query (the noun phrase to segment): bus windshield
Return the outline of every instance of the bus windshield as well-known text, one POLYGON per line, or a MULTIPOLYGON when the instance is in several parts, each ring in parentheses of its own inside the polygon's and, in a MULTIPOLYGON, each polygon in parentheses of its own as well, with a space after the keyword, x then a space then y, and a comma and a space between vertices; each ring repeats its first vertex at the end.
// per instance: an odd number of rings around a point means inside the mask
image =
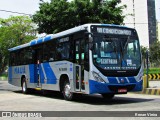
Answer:
POLYGON ((137 37, 131 36, 122 36, 116 35, 118 36, 108 35, 103 35, 101 36, 95 36, 93 39, 93 61, 94 65, 103 70, 126 70, 124 71, 131 70, 135 70, 141 67, 141 58, 139 41, 137 37))

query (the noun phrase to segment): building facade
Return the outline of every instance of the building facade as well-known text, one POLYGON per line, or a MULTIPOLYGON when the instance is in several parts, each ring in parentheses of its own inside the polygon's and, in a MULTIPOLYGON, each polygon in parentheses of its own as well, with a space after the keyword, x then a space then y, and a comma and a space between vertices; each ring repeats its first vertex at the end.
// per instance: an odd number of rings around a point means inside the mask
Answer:
POLYGON ((127 5, 127 7, 124 11, 124 14, 128 16, 124 19, 124 21, 125 25, 131 27, 136 28, 137 31, 140 39, 140 43, 142 46, 149 47, 156 39, 156 22, 155 5, 155 0, 121 0, 121 4, 123 4, 127 5))
POLYGON ((160 22, 157 22, 157 38, 159 42, 160 40, 160 22))
MULTIPOLYGON (((156 21, 155 4, 155 0, 121 0, 121 5, 126 5, 127 7, 123 12, 124 15, 127 15, 124 20, 124 24, 129 27, 135 28, 137 31, 139 36, 140 42, 141 45, 145 47, 150 47, 148 46, 155 42, 157 38, 156 33, 156 21)), ((101 0, 102 3, 107 0, 101 0)))

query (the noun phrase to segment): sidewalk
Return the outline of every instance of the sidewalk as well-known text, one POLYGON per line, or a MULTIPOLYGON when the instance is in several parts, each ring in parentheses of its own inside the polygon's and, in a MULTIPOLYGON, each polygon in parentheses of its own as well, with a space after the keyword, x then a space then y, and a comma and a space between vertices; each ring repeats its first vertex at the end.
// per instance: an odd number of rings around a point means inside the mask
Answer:
POLYGON ((142 90, 143 91, 139 93, 143 94, 156 95, 160 95, 160 88, 146 88, 142 90))
POLYGON ((8 80, 8 77, 0 77, 0 79, 1 81, 8 80))
POLYGON ((141 91, 143 92, 138 92, 139 94, 143 94, 156 95, 160 95, 160 80, 154 81, 156 80, 152 81, 149 81, 149 87, 147 88, 145 88, 141 91))

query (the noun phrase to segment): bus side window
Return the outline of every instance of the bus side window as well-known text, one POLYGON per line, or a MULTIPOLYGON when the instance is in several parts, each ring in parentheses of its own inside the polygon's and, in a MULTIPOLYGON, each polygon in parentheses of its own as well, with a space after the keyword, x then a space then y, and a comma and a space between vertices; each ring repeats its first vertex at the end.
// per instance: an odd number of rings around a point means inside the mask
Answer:
POLYGON ((54 61, 55 57, 54 59, 54 52, 55 54, 54 50, 54 46, 52 46, 51 48, 50 46, 49 58, 49 62, 50 62, 54 61))
POLYGON ((56 49, 56 60, 68 60, 69 59, 70 49, 69 42, 65 42, 63 43, 59 43, 59 44, 56 49))
POLYGON ((55 40, 48 42, 43 45, 43 62, 51 62, 55 60, 55 55, 56 57, 55 53, 56 53, 55 47, 56 49, 56 45, 54 41, 55 40))
POLYGON ((15 66, 15 59, 16 57, 14 51, 12 54, 11 52, 10 59, 11 63, 10 61, 11 66, 15 66))
POLYGON ((27 55, 28 59, 28 61, 31 65, 33 62, 33 55, 32 50, 29 50, 28 53, 28 57, 27 55))
POLYGON ((49 44, 47 43, 46 42, 43 46, 43 60, 41 61, 46 62, 48 62, 48 60, 49 54, 48 56, 49 52, 49 44))

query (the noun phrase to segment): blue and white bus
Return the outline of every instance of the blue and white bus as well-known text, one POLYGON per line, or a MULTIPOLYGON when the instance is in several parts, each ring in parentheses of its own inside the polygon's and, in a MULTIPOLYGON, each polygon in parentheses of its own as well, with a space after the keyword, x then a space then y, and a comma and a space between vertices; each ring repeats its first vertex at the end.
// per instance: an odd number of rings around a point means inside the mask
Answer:
POLYGON ((96 93, 100 94, 105 98, 113 98, 115 94, 126 94, 127 92, 142 91, 142 80, 143 72, 142 63, 139 40, 137 33, 135 29, 117 25, 107 24, 86 24, 55 34, 47 35, 47 36, 33 40, 28 43, 9 49, 10 53, 9 70, 9 83, 16 86, 22 87, 22 92, 26 93, 33 89, 42 90, 46 90, 61 91, 63 95, 66 100, 72 100, 74 93, 88 94, 92 94, 96 93))

